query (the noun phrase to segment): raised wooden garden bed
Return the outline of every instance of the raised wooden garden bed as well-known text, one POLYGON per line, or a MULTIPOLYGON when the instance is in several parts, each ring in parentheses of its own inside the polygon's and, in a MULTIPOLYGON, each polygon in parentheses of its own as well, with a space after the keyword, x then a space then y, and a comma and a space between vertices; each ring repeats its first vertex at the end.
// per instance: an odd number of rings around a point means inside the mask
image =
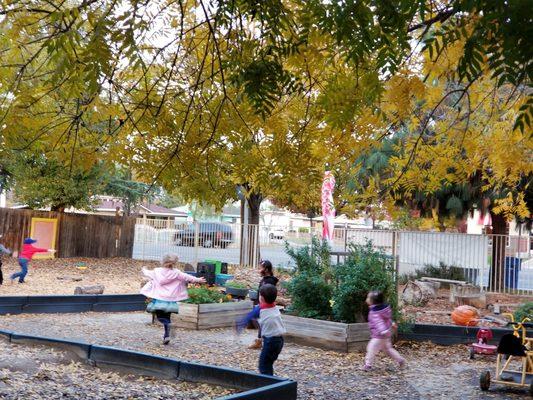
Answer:
POLYGON ((370 338, 369 328, 367 323, 354 323, 350 324, 319 320, 288 315, 283 315, 283 319, 287 332, 285 336, 287 339, 296 343, 331 350, 342 352, 355 352, 364 351, 370 338))
POLYGON ((173 317, 172 322, 177 327, 199 330, 216 328, 231 327, 236 319, 244 315, 252 310, 253 305, 251 301, 245 299, 245 301, 205 304, 198 304, 180 303, 179 310, 179 314, 173 317))

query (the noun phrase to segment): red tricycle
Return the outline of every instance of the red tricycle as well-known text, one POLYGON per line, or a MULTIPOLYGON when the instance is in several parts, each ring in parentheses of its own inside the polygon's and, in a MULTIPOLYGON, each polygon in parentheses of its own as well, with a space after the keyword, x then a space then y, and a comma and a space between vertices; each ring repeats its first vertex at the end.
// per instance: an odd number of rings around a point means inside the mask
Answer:
POLYGON ((491 355, 495 355, 497 352, 497 346, 488 344, 488 343, 493 337, 492 331, 487 328, 480 328, 478 331, 476 336, 477 342, 470 345, 469 350, 469 355, 470 359, 474 359, 475 355, 476 354, 491 355))

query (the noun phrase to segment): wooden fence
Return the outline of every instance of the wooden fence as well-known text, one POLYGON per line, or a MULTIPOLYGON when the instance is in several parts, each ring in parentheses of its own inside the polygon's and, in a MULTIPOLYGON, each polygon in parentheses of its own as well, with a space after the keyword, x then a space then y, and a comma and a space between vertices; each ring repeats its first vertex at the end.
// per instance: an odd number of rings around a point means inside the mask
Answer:
POLYGON ((3 245, 13 250, 20 251, 24 237, 30 237, 31 218, 58 218, 58 232, 56 240, 57 257, 63 258, 72 257, 91 257, 96 258, 119 257, 132 257, 136 217, 105 216, 89 214, 79 214, 0 208, 0 235, 3 235, 0 241, 3 245))

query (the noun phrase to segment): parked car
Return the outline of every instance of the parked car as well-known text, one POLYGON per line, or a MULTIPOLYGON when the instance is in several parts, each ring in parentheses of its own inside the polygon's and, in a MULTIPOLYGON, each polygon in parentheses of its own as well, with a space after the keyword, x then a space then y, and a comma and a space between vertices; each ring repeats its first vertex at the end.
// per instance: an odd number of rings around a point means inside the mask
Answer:
MULTIPOLYGON (((225 248, 234 242, 233 234, 231 226, 215 222, 200 222, 198 225, 198 245, 205 247, 213 247, 217 246, 221 248, 225 248)), ((175 245, 180 246, 195 246, 196 224, 192 224, 184 229, 177 231, 174 238, 175 245)))
POLYGON ((270 228, 268 235, 269 239, 284 239, 286 235, 286 231, 281 228, 272 228, 271 230, 270 228))

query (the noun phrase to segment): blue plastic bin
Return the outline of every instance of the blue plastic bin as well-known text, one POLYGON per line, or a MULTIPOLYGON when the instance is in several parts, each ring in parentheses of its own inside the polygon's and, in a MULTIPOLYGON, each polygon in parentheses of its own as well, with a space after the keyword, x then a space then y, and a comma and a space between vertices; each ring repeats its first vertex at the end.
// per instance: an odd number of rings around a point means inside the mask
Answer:
POLYGON ((226 274, 216 274, 215 283, 216 285, 220 286, 224 286, 226 282, 226 281, 234 279, 234 275, 226 274))
POLYGON ((516 257, 505 257, 505 285, 507 288, 518 289, 518 283, 519 273, 521 265, 521 259, 516 257))

